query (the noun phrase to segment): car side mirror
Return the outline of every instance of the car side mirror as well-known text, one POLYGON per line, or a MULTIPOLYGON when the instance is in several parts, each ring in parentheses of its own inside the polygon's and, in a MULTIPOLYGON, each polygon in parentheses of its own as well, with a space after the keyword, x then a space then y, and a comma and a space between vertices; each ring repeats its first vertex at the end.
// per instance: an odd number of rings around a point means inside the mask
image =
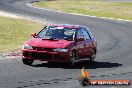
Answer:
POLYGON ((84 41, 84 38, 81 37, 81 38, 76 39, 77 42, 82 41, 84 41))
POLYGON ((31 36, 34 37, 36 36, 36 33, 31 33, 31 36))

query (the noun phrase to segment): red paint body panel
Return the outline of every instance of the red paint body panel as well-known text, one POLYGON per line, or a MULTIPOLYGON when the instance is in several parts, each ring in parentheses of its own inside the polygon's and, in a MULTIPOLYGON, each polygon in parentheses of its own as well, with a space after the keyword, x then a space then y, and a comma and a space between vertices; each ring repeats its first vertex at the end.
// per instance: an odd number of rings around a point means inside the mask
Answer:
POLYGON ((70 61, 70 54, 69 53, 57 52, 50 52, 44 51, 30 50, 22 50, 23 54, 23 58, 26 58, 34 60, 47 61, 53 61, 66 62, 70 61))
POLYGON ((34 60, 49 61, 53 61, 66 62, 70 61, 70 54, 69 52, 65 53, 61 52, 53 52, 52 49, 60 48, 65 48, 65 47, 70 50, 71 49, 72 49, 71 45, 72 47, 74 43, 74 41, 60 40, 43 40, 40 38, 32 38, 32 39, 26 42, 25 44, 31 45, 33 47, 40 47, 45 49, 47 50, 33 50, 25 49, 21 50, 23 55, 23 58, 33 59, 34 60), (50 50, 51 48, 51 51, 48 50, 50 50))
MULTIPOLYGON (((71 60, 71 54, 74 50, 75 51, 78 57, 77 59, 80 59, 87 58, 91 55, 91 51, 97 47, 96 40, 92 37, 89 38, 91 39, 80 41, 76 41, 75 39, 77 38, 75 33, 74 37, 73 40, 57 39, 50 39, 36 38, 32 38, 26 42, 25 41, 24 45, 28 45, 32 47, 32 49, 24 49, 20 50, 22 51, 22 58, 27 59, 37 60, 44 61, 49 61, 66 62, 70 62, 71 60), (65 52, 57 52, 53 50, 55 49, 66 49, 69 51, 65 52)), ((66 27, 70 28, 74 28, 78 29, 76 31, 78 31, 80 26, 77 25, 73 26, 57 25, 47 25, 49 26, 66 27)), ((62 30, 64 29, 59 29, 62 30)), ((74 32, 76 33, 78 32, 74 32)))
POLYGON ((34 38, 30 40, 25 43, 26 44, 30 45, 35 47, 35 46, 39 47, 50 48, 63 48, 73 42, 74 41, 60 40, 42 40, 42 38, 34 38))

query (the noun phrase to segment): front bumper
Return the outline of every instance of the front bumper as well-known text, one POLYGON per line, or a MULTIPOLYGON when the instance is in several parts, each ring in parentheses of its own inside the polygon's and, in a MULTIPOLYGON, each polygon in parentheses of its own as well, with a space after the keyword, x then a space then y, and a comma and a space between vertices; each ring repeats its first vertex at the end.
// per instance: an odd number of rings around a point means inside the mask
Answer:
POLYGON ((24 50, 26 49, 20 51, 22 51, 22 58, 35 60, 46 61, 51 61, 64 62, 69 62, 70 60, 70 53, 68 52, 64 53, 66 52, 50 52, 44 51, 30 50, 24 50))

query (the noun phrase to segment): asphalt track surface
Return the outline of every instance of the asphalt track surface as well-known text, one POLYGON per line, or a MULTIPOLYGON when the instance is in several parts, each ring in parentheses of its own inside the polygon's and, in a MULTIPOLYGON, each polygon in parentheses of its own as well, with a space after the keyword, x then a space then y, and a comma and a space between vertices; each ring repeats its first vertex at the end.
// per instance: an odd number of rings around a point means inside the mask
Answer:
MULTIPOLYGON (((78 24, 82 25, 89 26, 98 43, 98 51, 96 61, 94 64, 84 63, 79 63, 73 67, 71 67, 66 64, 62 63, 48 64, 44 62, 36 62, 31 66, 27 66, 22 63, 21 58, 7 59, 5 58, 0 60, 0 88, 82 88, 76 78, 81 75, 81 68, 84 66, 86 70, 88 70, 90 78, 93 79, 131 79, 132 81, 132 22, 119 21, 102 19, 98 18, 94 18, 83 16, 72 15, 53 11, 43 10, 38 9, 27 6, 26 4, 34 0, 0 0, 0 10, 3 10, 11 12, 17 13, 28 16, 33 17, 34 19, 46 21, 50 23, 59 23, 74 24, 78 24)), ((92 86, 87 88, 130 88, 132 87, 120 86, 114 86, 116 87, 110 86, 100 86, 102 87, 96 86, 92 86)))

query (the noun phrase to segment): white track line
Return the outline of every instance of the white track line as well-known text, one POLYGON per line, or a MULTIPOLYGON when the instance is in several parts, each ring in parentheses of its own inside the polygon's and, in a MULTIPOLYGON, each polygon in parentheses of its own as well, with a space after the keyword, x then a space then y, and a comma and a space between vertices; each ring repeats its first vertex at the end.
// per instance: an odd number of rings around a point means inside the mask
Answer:
POLYGON ((121 21, 132 22, 132 20, 120 19, 113 18, 103 17, 94 16, 81 14, 75 13, 68 13, 57 10, 50 9, 37 7, 38 6, 33 6, 33 4, 31 3, 26 3, 26 5, 30 7, 39 9, 43 10, 47 10, 52 11, 63 13, 75 15, 84 16, 95 18, 107 19, 108 20, 121 21))
POLYGON ((31 21, 40 23, 45 24, 48 22, 44 21, 37 20, 34 18, 27 16, 15 13, 8 12, 6 11, 0 10, 0 16, 3 17, 9 17, 13 18, 20 19, 30 20, 31 21))
POLYGON ((94 16, 81 14, 75 13, 67 13, 70 14, 82 16, 86 16, 94 18, 100 18, 105 19, 114 20, 117 21, 115 20, 119 21, 123 21, 132 22, 132 20, 120 19, 113 18, 103 17, 94 16))

